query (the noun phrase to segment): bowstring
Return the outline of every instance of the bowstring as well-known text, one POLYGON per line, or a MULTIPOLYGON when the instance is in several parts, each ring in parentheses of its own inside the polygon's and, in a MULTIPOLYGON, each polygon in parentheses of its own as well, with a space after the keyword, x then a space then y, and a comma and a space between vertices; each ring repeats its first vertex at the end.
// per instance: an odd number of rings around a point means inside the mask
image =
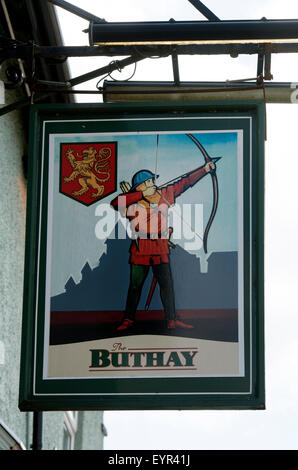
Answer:
POLYGON ((159 134, 157 134, 156 143, 156 148, 155 165, 155 181, 157 176, 158 159, 158 155, 159 139, 159 134))
MULTIPOLYGON (((176 213, 183 223, 188 226, 195 235, 203 242, 204 242, 204 240, 194 229, 189 223, 185 221, 183 217, 175 208, 175 206, 170 203, 159 190, 157 187, 156 191, 172 210, 175 214, 176 213)), ((159 138, 159 134, 157 134, 156 148, 155 165, 155 181, 156 179, 158 164, 158 156, 159 138)), ((178 180, 182 176, 175 178, 172 181, 178 180)), ((152 213, 149 217, 149 221, 150 220, 153 214, 152 213)), ((168 182, 161 186, 168 184, 170 183, 168 182)))
MULTIPOLYGON (((158 189, 156 191, 167 204, 172 211, 177 214, 184 224, 188 226, 195 235, 202 241, 204 241, 203 239, 195 230, 183 217, 175 208, 175 205, 172 205, 164 196, 158 189)), ((151 219, 151 216, 150 217, 151 219)))

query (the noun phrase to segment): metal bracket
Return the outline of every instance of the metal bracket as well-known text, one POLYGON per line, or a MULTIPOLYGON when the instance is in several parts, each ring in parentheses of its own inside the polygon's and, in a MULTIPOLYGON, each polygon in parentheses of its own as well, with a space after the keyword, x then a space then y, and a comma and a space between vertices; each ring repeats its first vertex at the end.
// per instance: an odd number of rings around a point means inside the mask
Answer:
MULTIPOLYGON (((23 60, 27 75, 23 81, 26 87, 30 87, 30 92, 35 94, 35 100, 38 101, 48 97, 50 93, 75 93, 79 91, 71 89, 74 86, 111 73, 115 70, 136 63, 141 60, 152 57, 166 57, 171 56, 173 72, 173 86, 181 86, 178 61, 179 55, 213 55, 226 54, 236 58, 239 54, 257 54, 257 85, 263 85, 263 80, 271 80, 273 77, 271 73, 271 53, 298 53, 298 44, 290 39, 297 37, 292 25, 298 20, 291 20, 292 30, 284 35, 287 42, 264 44, 261 40, 257 43, 242 43, 194 44, 160 45, 149 44, 142 46, 128 45, 92 46, 39 46, 31 42, 25 43, 12 39, 0 36, 0 64, 9 59, 23 60), (125 56, 122 60, 113 61, 103 67, 70 79, 68 82, 54 82, 39 80, 34 74, 35 59, 41 58, 59 63, 63 62, 69 57, 90 57, 92 56, 104 56, 109 57, 125 56)), ((47 1, 89 21, 91 26, 100 28, 100 23, 108 23, 103 19, 81 9, 64 0, 47 0, 47 1)), ((209 20, 201 22, 212 31, 212 27, 219 28, 224 23, 199 0, 187 0, 209 20), (210 21, 216 23, 212 25, 210 21)), ((30 103, 30 99, 20 101, 14 104, 1 108, 0 115, 30 103)), ((8 73, 9 82, 6 87, 17 86, 21 81, 17 72, 8 73)), ((279 20, 279 28, 284 32, 283 23, 288 24, 288 20, 279 20)), ((232 21, 236 26, 235 34, 241 30, 238 22, 232 21)), ((268 20, 262 19, 261 21, 270 25, 268 20)), ((259 22, 255 21, 255 27, 259 27, 259 22)), ((80 93, 88 93, 81 89, 80 93)), ((169 22, 176 22, 172 18, 169 22)))
MULTIPOLYGON (((135 55, 123 59, 119 61, 113 61, 105 66, 95 70, 71 79, 67 82, 54 82, 38 81, 33 75, 29 82, 32 93, 43 93, 39 97, 34 99, 37 101, 44 99, 52 92, 57 93, 76 93, 69 88, 106 74, 123 68, 129 65, 137 63, 139 61, 146 59, 149 55, 135 55), (55 86, 59 89, 50 88, 55 86)), ((21 108, 31 103, 29 99, 24 99, 0 109, 0 116, 5 114, 13 110, 21 108)))
MULTIPOLYGON (((178 86, 180 83, 179 64, 178 61, 178 56, 177 54, 176 49, 175 47, 171 55, 172 59, 172 64, 174 80, 175 85, 178 86)), ((168 21, 172 22, 175 22, 175 19, 172 18, 168 21)))
POLYGON ((174 79, 174 83, 177 87, 180 83, 179 66, 178 60, 178 56, 176 52, 173 52, 172 55, 172 63, 174 79))
POLYGON ((98 17, 78 7, 77 7, 70 3, 66 1, 62 0, 47 0, 48 2, 60 7, 88 21, 96 23, 106 23, 106 20, 98 17))
POLYGON ((188 0, 193 6, 205 16, 208 20, 213 21, 220 21, 220 19, 199 0, 188 0))
MULTIPOLYGON (((220 21, 220 19, 199 0, 189 0, 190 3, 199 11, 210 21, 220 21)), ((176 47, 173 53, 172 51, 172 64, 174 79, 174 83, 176 87, 180 84, 179 67, 177 50, 176 47)), ((175 22, 175 21, 172 17, 169 21, 171 22, 175 22)))
POLYGON ((40 450, 42 450, 42 445, 43 445, 42 441, 43 433, 43 413, 41 412, 34 412, 33 415, 33 440, 32 445, 31 447, 33 451, 40 450))
POLYGON ((271 44, 266 44, 265 47, 265 61, 264 72, 264 76, 265 80, 272 80, 273 78, 273 76, 271 72, 271 44))
POLYGON ((259 45, 258 60, 257 67, 257 77, 258 77, 257 81, 258 83, 262 83, 263 79, 267 80, 271 80, 273 79, 273 75, 271 73, 271 44, 262 44, 264 45, 259 45))

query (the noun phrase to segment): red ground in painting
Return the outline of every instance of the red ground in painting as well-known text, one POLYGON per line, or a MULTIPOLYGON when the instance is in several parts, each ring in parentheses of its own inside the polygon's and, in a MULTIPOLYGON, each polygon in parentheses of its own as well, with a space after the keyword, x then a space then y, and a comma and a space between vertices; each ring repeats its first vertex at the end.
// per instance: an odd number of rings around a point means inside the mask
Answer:
POLYGON ((164 313, 162 310, 141 310, 137 311, 134 325, 130 328, 122 332, 117 331, 117 327, 121 322, 123 315, 123 311, 61 311, 51 312, 50 339, 50 344, 60 344, 85 341, 96 339, 139 334, 169 334, 179 336, 190 337, 220 341, 227 341, 238 342, 238 309, 213 309, 211 310, 178 310, 177 313, 181 319, 193 326, 193 329, 186 329, 178 327, 173 330, 167 330, 164 313))

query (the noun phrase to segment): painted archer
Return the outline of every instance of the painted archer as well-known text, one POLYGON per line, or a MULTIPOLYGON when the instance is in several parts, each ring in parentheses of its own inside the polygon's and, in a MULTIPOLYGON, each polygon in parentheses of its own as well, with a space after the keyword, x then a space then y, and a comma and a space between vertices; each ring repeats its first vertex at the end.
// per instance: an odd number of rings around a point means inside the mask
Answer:
POLYGON ((206 164, 177 178, 175 182, 156 187, 156 176, 151 171, 143 169, 134 174, 131 185, 125 181, 120 184, 123 193, 117 196, 111 203, 112 207, 129 220, 133 235, 130 251, 130 282, 127 297, 125 310, 122 322, 117 329, 124 330, 134 325, 135 315, 145 280, 151 267, 155 282, 159 284, 161 301, 164 309, 168 330, 176 327, 193 328, 193 326, 183 322, 176 314, 174 290, 169 254, 171 228, 168 228, 168 209, 175 204, 176 198, 199 181, 208 174, 214 175, 215 169, 215 162, 219 159, 212 159, 208 156, 205 160, 206 164))

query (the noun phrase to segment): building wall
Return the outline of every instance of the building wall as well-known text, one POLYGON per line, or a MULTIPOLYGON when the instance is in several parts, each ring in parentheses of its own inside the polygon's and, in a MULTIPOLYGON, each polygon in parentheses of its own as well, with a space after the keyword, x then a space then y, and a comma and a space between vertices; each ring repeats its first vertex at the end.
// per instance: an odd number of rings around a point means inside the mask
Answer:
MULTIPOLYGON (((19 412, 18 405, 22 317, 22 306, 25 238, 26 188, 26 180, 24 173, 23 156, 27 154, 27 123, 21 111, 14 111, 0 117, 0 213, 0 371, 0 420, 24 445, 29 450, 32 443, 33 421, 33 412, 19 412)), ((103 449, 102 423, 103 417, 103 412, 82 412, 78 413, 78 427, 74 443, 76 449, 103 449)), ((64 425, 64 412, 45 412, 43 416, 43 450, 63 449, 64 425)), ((13 102, 23 96, 21 92, 6 91, 6 104, 13 102)), ((4 80, 2 71, 0 79, 4 80)))

